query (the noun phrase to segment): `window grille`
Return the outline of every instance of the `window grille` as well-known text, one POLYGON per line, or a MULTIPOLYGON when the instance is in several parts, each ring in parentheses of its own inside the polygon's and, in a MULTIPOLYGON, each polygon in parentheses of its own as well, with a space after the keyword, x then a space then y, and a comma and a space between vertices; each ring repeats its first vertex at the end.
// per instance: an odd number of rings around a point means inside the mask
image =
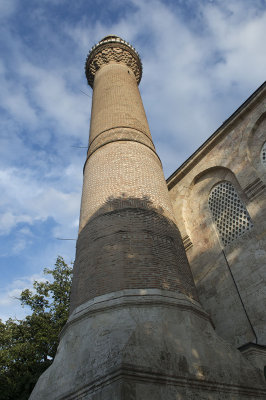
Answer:
POLYGON ((252 221, 246 208, 239 197, 233 185, 229 182, 221 182, 214 187, 211 192, 209 198, 209 206, 223 243, 225 246, 236 239, 238 237, 242 235, 253 227, 252 221))
POLYGON ((261 153, 261 160, 262 164, 266 167, 266 142, 265 142, 262 148, 261 153))

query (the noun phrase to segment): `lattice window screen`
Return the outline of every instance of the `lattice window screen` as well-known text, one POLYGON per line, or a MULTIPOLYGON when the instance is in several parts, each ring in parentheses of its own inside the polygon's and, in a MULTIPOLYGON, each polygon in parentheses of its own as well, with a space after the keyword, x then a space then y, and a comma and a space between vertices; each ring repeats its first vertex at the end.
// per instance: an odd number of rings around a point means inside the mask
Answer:
POLYGON ((261 160, 262 164, 266 167, 266 142, 265 142, 262 148, 261 153, 261 160))
POLYGON ((225 246, 249 230, 253 227, 252 221, 246 208, 239 197, 233 185, 229 182, 221 182, 214 187, 211 192, 209 198, 209 206, 221 237, 222 241, 225 246))

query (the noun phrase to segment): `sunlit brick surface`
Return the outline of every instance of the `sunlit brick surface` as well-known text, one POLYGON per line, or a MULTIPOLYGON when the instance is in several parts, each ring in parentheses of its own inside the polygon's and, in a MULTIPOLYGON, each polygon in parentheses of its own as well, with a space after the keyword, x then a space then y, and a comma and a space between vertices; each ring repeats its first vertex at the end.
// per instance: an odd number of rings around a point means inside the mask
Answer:
POLYGON ((175 223, 172 207, 160 160, 156 153, 149 129, 136 78, 129 66, 122 63, 116 63, 111 59, 110 63, 105 62, 95 74, 93 86, 93 98, 88 155, 84 169, 84 179, 81 205, 79 237, 78 241, 71 300, 71 309, 92 298, 115 291, 138 288, 154 288, 180 292, 196 299, 197 295, 179 231, 175 223))
POLYGON ((131 70, 126 66, 122 64, 109 64, 103 66, 96 74, 94 82, 93 93, 93 97, 90 132, 90 142, 103 131, 116 127, 130 127, 146 133, 150 135, 149 128, 135 76, 131 70))
POLYGON ((142 198, 150 203, 153 207, 157 208, 168 217, 172 218, 172 209, 160 162, 154 152, 144 145, 134 142, 128 142, 118 141, 107 145, 97 150, 88 160, 85 168, 80 220, 80 229, 82 229, 90 218, 96 213, 101 212, 100 208, 110 200, 121 197, 128 198, 142 198))
MULTIPOLYGON (((71 293, 70 318, 60 334, 60 343, 53 363, 39 380, 31 396, 31 400, 111 400, 175 400, 180 399, 221 400, 265 399, 265 378, 241 356, 240 352, 219 338, 214 331, 207 313, 201 308, 179 230, 173 220, 173 213, 161 166, 150 137, 148 126, 137 85, 141 76, 141 62, 135 50, 119 37, 112 35, 105 38, 94 46, 87 59, 86 72, 88 82, 94 89, 90 144, 84 170, 84 180, 80 226, 71 293)), ((217 284, 218 278, 208 289, 212 291, 217 284)), ((211 263, 215 262, 215 257, 210 257, 211 263)), ((203 264, 202 273, 206 274, 203 264)))

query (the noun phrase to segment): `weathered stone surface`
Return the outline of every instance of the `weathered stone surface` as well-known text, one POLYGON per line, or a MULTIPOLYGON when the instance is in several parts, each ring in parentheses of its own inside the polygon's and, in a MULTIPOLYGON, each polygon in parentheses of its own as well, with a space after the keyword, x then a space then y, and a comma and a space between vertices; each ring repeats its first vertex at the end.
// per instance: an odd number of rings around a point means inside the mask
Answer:
POLYGON ((265 372, 266 362, 266 346, 263 346, 252 343, 248 343, 248 344, 243 346, 239 349, 244 356, 257 368, 261 369, 264 373, 265 376, 266 370, 265 372))
MULTIPOLYGON (((261 371, 252 366, 235 348, 217 336, 208 315, 200 305, 178 228, 159 159, 155 152, 137 84, 136 68, 139 64, 136 52, 126 49, 126 53, 132 55, 136 64, 114 57, 114 47, 108 39, 93 50, 87 61, 87 76, 94 89, 90 135, 90 147, 84 169, 84 180, 81 206, 80 227, 71 300, 71 315, 62 333, 56 357, 52 365, 40 378, 31 396, 30 400, 150 400, 213 399, 226 400, 261 399, 266 396, 265 382, 261 371)), ((123 49, 128 45, 123 43, 123 49)))
POLYGON ((266 140, 266 121, 265 117, 266 97, 266 84, 264 84, 203 146, 168 179, 168 184, 176 220, 183 238, 189 237, 190 244, 187 250, 187 254, 200 299, 205 310, 211 315, 219 335, 238 347, 250 342, 257 342, 262 345, 266 345, 266 235, 266 170, 261 161, 260 153, 262 147, 266 140), (241 200, 246 207, 252 220, 253 228, 242 235, 228 245, 224 247, 213 219, 208 203, 210 191, 217 183, 227 181, 233 184, 241 200), (231 270, 254 331, 249 322, 230 272, 228 264, 231 270), (227 263, 221 250, 224 250, 228 263, 227 263))
POLYGON ((199 304, 181 293, 152 289, 140 289, 138 290, 125 290, 98 297, 76 308, 63 331, 55 361, 38 382, 30 399, 66 399, 99 399, 103 400, 116 399, 186 399, 244 399, 248 398, 261 399, 266 395, 266 390, 263 376, 247 362, 239 352, 216 335, 209 321, 208 317, 199 304))

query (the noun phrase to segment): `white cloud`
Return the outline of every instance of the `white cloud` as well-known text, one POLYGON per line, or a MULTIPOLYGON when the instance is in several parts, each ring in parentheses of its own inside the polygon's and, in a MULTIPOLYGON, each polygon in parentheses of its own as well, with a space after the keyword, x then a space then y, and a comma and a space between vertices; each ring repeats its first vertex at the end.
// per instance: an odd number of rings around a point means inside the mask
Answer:
POLYGON ((32 218, 28 215, 15 215, 11 212, 9 211, 2 214, 0 214, 0 235, 6 235, 10 233, 11 229, 13 229, 18 223, 25 222, 29 224, 33 223, 32 222, 32 218))
MULTIPOLYGON (((190 0, 171 2, 155 0, 110 1, 107 6, 113 9, 118 5, 124 12, 112 19, 112 11, 107 18, 100 18, 95 4, 95 16, 80 14, 80 18, 53 13, 55 24, 50 23, 46 7, 51 7, 48 0, 34 7, 26 25, 15 30, 6 23, 0 29, 5 51, 0 66, 1 143, 0 148, 0 229, 1 239, 11 231, 14 239, 9 252, 13 254, 21 254, 25 246, 35 239, 31 235, 35 223, 51 218, 56 222, 52 233, 55 237, 76 238, 82 180, 82 164, 85 160, 86 150, 74 149, 72 145, 86 146, 88 139, 90 104, 91 100, 79 91, 92 92, 86 85, 83 65, 90 47, 107 34, 114 33, 131 42, 139 52, 143 62, 144 72, 140 88, 153 137, 167 176, 183 162, 265 79, 266 57, 264 42, 266 35, 266 17, 265 2, 244 0, 224 1, 219 0, 194 2, 190 0), (134 6, 127 12, 125 6, 130 4, 134 6)), ((41 258, 39 253, 28 254, 30 268, 39 263, 40 258, 48 263, 59 254, 72 258, 75 243, 55 240, 43 245, 41 258)), ((19 2, 11 1, 0 1, 0 12, 7 20, 16 12, 19 2)), ((15 293, 24 285, 14 280, 6 292, 15 293)), ((87 2, 81 1, 79 6, 87 7, 87 2)))
MULTIPOLYGON (((39 112, 46 123, 50 120, 55 124, 56 130, 60 135, 69 134, 75 136, 81 135, 88 130, 89 118, 88 106, 89 98, 84 98, 77 85, 75 89, 68 86, 67 76, 63 76, 62 71, 51 71, 50 68, 41 68, 33 65, 27 62, 25 62, 19 66, 19 72, 22 79, 26 79, 27 85, 30 86, 30 92, 35 105, 39 108, 39 112)), ((71 75, 71 70, 67 72, 71 75)))
POLYGON ((6 321, 9 317, 14 318, 20 319, 25 317, 25 315, 29 314, 30 310, 26 308, 22 308, 18 299, 22 291, 27 288, 32 289, 32 286, 35 280, 40 282, 49 279, 40 274, 33 274, 29 276, 24 276, 13 280, 10 284, 5 287, 0 288, 0 319, 6 321))
MULTIPOLYGON (((80 203, 80 185, 74 187, 74 190, 66 192, 57 188, 61 186, 60 179, 55 181, 53 184, 48 180, 44 182, 40 182, 39 177, 36 177, 32 171, 13 168, 0 171, 0 190, 5 195, 1 197, 0 207, 4 210, 9 208, 9 211, 4 212, 0 217, 0 221, 1 225, 0 234, 7 234, 21 222, 32 224, 36 221, 44 221, 51 216, 58 225, 56 234, 61 231, 76 236, 76 221, 80 203)), ((16 249, 22 248, 20 244, 16 249)), ((62 179, 65 179, 63 174, 62 179)))
POLYGON ((135 5, 135 11, 126 13, 124 17, 113 23, 106 24, 99 21, 92 25, 86 24, 86 19, 74 26, 64 27, 76 44, 86 55, 89 40, 91 46, 110 32, 114 32, 132 43, 141 54, 144 70, 142 81, 140 86, 152 134, 167 174, 173 172, 173 165, 167 156, 167 151, 179 154, 176 167, 204 141, 263 81, 266 64, 266 55, 263 42, 266 34, 266 10, 261 7, 259 1, 225 1, 201 2, 183 2, 168 3, 154 0, 148 1, 133 0, 128 3, 135 5), (185 19, 181 9, 184 4, 194 12, 190 12, 190 18, 185 19))
POLYGON ((6 18, 13 14, 16 9, 17 1, 15 0, 0 0, 0 17, 1 19, 6 18))
POLYGON ((23 235, 26 236, 32 236, 32 232, 31 231, 28 227, 25 227, 21 229, 18 231, 18 233, 23 235))
POLYGON ((213 79, 216 79, 216 85, 224 85, 227 89, 234 82, 247 86, 262 83, 265 78, 266 55, 263 50, 266 27, 266 9, 257 14, 256 2, 250 3, 248 8, 245 2, 236 1, 225 3, 221 7, 213 6, 209 6, 202 9, 210 32, 210 46, 212 51, 218 51, 222 58, 222 62, 214 65, 213 72, 213 79))
MULTIPOLYGON (((95 24, 88 24, 86 19, 77 25, 63 24, 63 33, 69 35, 81 53, 87 54, 89 41, 93 44, 110 31, 117 33, 133 43, 142 54, 144 69, 141 90, 156 147, 168 175, 217 128, 217 121, 222 122, 228 110, 234 107, 235 98, 247 92, 247 88, 256 88, 263 78, 266 64, 266 54, 262 51, 266 22, 266 12, 256 13, 256 6, 238 1, 225 3, 220 1, 200 3, 198 16, 191 26, 178 11, 178 3, 170 7, 162 1, 146 1, 132 0, 136 10, 107 26, 97 20, 95 24), (229 95, 235 82, 236 93, 229 95), (197 25, 205 28, 199 32, 197 25), (223 100, 228 96, 225 105, 223 100)), ((65 135, 80 138, 85 145, 87 138, 90 101, 79 93, 80 77, 75 64, 65 65, 63 59, 52 68, 50 62, 45 65, 34 65, 21 51, 23 43, 13 45, 18 52, 16 72, 20 78, 18 88, 6 78, 6 68, 1 65, 3 89, 2 104, 15 119, 36 130, 31 139, 42 146, 57 142, 57 147, 63 144, 62 155, 69 158, 63 170, 59 155, 45 150, 32 151, 16 136, 12 143, 18 150, 20 145, 31 164, 23 168, 10 168, 0 171, 1 190, 5 195, 0 202, 3 208, 1 233, 7 233, 21 222, 31 223, 51 217, 58 223, 53 234, 66 233, 73 236, 71 229, 76 224, 80 201, 81 177, 81 165, 69 144, 68 151, 62 140, 65 135), (45 128, 49 123, 54 132, 45 128), (33 163, 38 168, 33 170, 33 163)))
POLYGON ((7 71, 2 61, 0 69, 0 80, 1 84, 0 99, 0 104, 17 122, 22 123, 28 124, 33 127, 36 126, 37 118, 34 108, 31 106, 24 87, 20 82, 11 81, 11 80, 7 78, 7 71))
POLYGON ((12 248, 12 253, 14 254, 18 254, 23 250, 24 250, 29 243, 29 241, 24 239, 25 238, 21 238, 17 240, 12 248))

